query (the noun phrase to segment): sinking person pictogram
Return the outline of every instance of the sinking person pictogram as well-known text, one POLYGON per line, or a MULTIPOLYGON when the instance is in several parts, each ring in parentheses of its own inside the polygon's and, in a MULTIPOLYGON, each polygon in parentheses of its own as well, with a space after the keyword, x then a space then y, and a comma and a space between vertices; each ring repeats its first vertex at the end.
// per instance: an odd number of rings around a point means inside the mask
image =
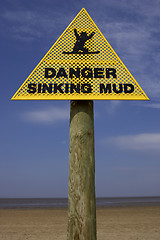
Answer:
POLYGON ((75 29, 74 28, 74 32, 76 39, 75 46, 74 44, 73 51, 71 52, 67 52, 63 51, 63 54, 97 54, 101 52, 99 51, 89 52, 89 50, 85 47, 84 46, 86 42, 87 41, 92 38, 95 33, 96 32, 93 32, 89 35, 88 36, 86 32, 81 32, 81 34, 78 34, 77 30, 75 29))

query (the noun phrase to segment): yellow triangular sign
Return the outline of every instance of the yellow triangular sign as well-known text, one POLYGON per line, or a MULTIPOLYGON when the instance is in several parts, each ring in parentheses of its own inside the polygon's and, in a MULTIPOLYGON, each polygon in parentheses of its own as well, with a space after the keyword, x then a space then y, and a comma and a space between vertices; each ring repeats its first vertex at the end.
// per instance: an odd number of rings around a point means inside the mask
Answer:
POLYGON ((102 34, 85 9, 83 8, 52 47, 51 48, 22 85, 12 98, 12 100, 69 100, 73 99, 78 100, 148 100, 148 98, 131 74, 114 51, 102 34))

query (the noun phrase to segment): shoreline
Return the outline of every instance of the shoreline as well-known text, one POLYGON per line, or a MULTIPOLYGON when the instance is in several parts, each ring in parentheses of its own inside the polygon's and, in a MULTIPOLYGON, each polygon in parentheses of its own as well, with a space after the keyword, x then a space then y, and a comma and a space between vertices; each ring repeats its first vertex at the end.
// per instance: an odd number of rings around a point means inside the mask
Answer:
MULTIPOLYGON (((32 209, 37 208, 67 208, 68 206, 68 199, 66 198, 0 198, 0 209, 9 209, 16 208, 14 209, 23 208, 28 208, 32 209)), ((96 198, 96 206, 97 208, 101 207, 128 206, 152 206, 156 205, 160 206, 160 197, 119 197, 115 198, 96 198)))
MULTIPOLYGON (((151 203, 147 204, 142 204, 132 205, 134 204, 128 205, 130 204, 124 205, 119 205, 119 204, 112 206, 96 206, 96 210, 107 209, 112 209, 116 208, 115 209, 136 208, 146 208, 159 207, 160 209, 160 205, 159 203, 155 204, 150 204, 151 203)), ((25 210, 23 211, 32 210, 30 211, 39 210, 44 210, 42 211, 49 210, 53 211, 56 210, 61 210, 68 211, 68 207, 64 206, 58 207, 59 206, 53 207, 49 207, 45 206, 47 207, 10 207, 0 208, 0 212, 6 210, 25 210)))

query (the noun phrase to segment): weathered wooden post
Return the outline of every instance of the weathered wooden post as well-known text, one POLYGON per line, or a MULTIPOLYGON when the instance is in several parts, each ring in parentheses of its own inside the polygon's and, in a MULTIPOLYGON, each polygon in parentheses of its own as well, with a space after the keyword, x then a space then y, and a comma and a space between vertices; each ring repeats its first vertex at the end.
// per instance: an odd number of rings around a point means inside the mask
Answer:
POLYGON ((95 164, 94 141, 94 122, 93 105, 93 101, 83 100, 73 101, 72 99, 71 103, 70 114, 70 136, 69 159, 69 179, 68 208, 68 225, 67 240, 96 240, 96 213, 95 190, 95 164))

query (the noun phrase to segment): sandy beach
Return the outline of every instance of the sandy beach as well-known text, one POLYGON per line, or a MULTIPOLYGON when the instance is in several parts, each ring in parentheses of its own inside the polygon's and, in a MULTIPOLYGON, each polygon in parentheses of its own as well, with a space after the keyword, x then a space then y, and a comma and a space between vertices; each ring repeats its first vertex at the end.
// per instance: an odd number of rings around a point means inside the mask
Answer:
MULTIPOLYGON (((113 207, 97 208, 97 239, 100 240, 160 240, 160 206, 138 207, 133 207, 113 207)), ((60 240, 66 240, 67 224, 67 209, 56 209, 53 208, 49 209, 6 209, 0 210, 0 239, 3 240, 60 240)))

